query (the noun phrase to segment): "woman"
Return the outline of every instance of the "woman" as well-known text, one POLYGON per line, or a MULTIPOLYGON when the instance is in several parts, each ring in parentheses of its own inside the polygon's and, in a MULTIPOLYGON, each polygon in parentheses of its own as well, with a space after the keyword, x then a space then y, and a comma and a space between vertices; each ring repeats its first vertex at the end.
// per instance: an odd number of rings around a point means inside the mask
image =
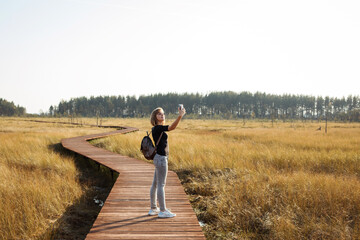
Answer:
POLYGON ((150 121, 153 126, 152 131, 152 135, 154 141, 156 144, 161 134, 162 134, 160 141, 157 147, 157 153, 154 158, 155 171, 153 181, 150 192, 151 208, 148 215, 157 215, 161 218, 168 218, 177 216, 175 214, 166 209, 165 200, 165 187, 167 175, 168 167, 168 158, 169 154, 168 135, 164 132, 174 130, 186 112, 185 108, 179 106, 179 115, 175 121, 170 125, 165 125, 165 115, 163 109, 159 107, 152 112, 150 121), (160 209, 157 206, 157 198, 159 203, 160 209))

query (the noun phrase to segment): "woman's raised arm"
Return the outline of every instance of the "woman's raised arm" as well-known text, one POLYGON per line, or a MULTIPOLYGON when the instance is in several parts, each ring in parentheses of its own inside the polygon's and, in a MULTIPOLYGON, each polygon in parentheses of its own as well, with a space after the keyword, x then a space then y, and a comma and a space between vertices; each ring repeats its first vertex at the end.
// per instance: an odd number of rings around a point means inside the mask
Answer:
POLYGON ((186 112, 185 108, 180 109, 179 107, 179 115, 175 121, 168 127, 168 131, 172 131, 172 130, 176 129, 177 126, 181 119, 185 114, 186 112))

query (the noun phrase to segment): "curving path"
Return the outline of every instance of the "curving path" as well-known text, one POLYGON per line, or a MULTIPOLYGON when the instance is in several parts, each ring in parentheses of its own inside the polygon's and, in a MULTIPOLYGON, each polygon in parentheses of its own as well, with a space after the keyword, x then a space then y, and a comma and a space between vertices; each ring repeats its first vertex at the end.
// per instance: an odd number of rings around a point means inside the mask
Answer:
POLYGON ((147 213, 149 209, 149 193, 154 171, 153 165, 140 160, 124 156, 99 148, 93 146, 86 141, 90 140, 105 137, 116 134, 123 134, 139 130, 131 127, 122 127, 123 129, 115 131, 103 133, 64 139, 61 142, 64 147, 68 149, 91 159, 119 173, 119 175, 107 199, 98 216, 86 238, 87 239, 183 239, 205 239, 204 235, 182 186, 175 172, 169 170, 166 186, 166 197, 167 207, 177 214, 176 218, 164 219, 160 219, 155 216, 148 216, 147 213))

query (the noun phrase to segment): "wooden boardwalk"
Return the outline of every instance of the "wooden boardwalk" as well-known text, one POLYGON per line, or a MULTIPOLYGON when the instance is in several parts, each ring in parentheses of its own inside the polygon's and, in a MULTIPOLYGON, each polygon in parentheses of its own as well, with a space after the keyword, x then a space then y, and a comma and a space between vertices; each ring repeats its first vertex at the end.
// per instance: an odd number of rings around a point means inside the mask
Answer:
POLYGON ((205 239, 204 235, 192 208, 181 184, 175 172, 169 171, 165 189, 167 208, 178 215, 174 218, 161 219, 156 216, 148 216, 150 201, 150 187, 152 182, 154 171, 153 165, 140 160, 124 156, 99 148, 93 146, 87 142, 88 140, 100 138, 116 134, 125 134, 139 129, 128 127, 123 127, 123 129, 111 132, 96 134, 65 139, 61 141, 63 146, 68 149, 91 159, 119 173, 119 175, 109 195, 96 220, 86 238, 87 239, 165 239, 205 239))

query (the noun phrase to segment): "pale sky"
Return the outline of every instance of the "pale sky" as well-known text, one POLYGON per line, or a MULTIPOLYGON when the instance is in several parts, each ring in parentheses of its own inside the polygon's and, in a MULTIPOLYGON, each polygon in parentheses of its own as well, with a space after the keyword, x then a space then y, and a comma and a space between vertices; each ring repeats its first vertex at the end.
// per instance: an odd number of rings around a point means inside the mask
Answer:
POLYGON ((47 111, 51 105, 58 105, 61 99, 68 100, 74 97, 108 95, 135 95, 172 92, 207 93, 214 91, 254 92, 303 94, 339 97, 360 94, 360 0, 349 1, 345 0, 331 1, 303 0, 299 1, 239 0, 187 0, 183 1, 155 0, 0 0, 0 97, 26 108, 28 113, 39 113, 40 109, 47 111))

